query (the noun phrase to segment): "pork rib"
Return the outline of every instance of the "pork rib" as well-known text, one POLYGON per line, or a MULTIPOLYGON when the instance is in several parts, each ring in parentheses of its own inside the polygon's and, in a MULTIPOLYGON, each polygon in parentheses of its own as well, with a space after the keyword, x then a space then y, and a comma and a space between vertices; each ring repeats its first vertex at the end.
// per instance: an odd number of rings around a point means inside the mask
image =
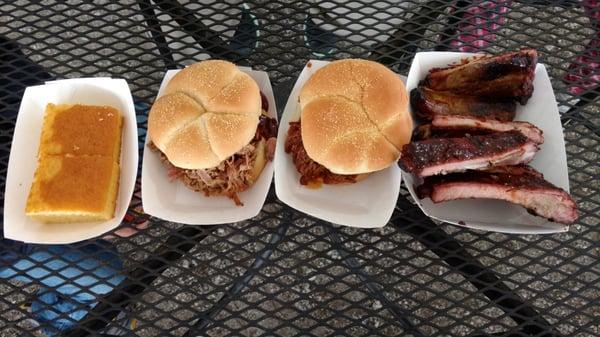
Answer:
POLYGON ((542 144, 544 141, 543 132, 531 123, 518 121, 512 122, 502 122, 494 120, 477 118, 465 116, 437 116, 432 120, 431 124, 434 130, 463 130, 467 132, 471 131, 494 132, 498 131, 502 132, 514 130, 518 131, 537 144, 542 144))
POLYGON ((464 137, 468 135, 472 136, 477 135, 487 135, 493 132, 487 130, 481 129, 470 129, 448 128, 441 128, 435 127, 431 124, 424 124, 416 127, 413 132, 412 137, 412 141, 418 141, 437 138, 459 138, 464 137))
POLYGON ((410 96, 410 102, 417 116, 427 120, 431 120, 440 116, 457 115, 496 119, 500 121, 511 121, 515 118, 516 104, 513 100, 492 101, 488 98, 482 97, 459 95, 449 92, 435 91, 425 87, 419 86, 411 91, 410 96))
POLYGON ((507 98, 514 99, 522 104, 526 103, 533 93, 533 82, 538 53, 533 49, 524 49, 519 51, 495 56, 480 56, 464 60, 459 64, 431 70, 424 80, 424 85, 434 90, 443 91, 449 91, 460 94, 491 97, 496 98, 507 98))
POLYGON ((538 145, 517 131, 509 131, 475 136, 467 135, 461 138, 437 138, 413 142, 403 146, 399 164, 404 171, 424 177, 440 174, 444 174, 469 170, 480 170, 495 166, 512 165, 527 163, 532 160, 538 149, 538 145))
POLYGON ((552 221, 565 224, 573 223, 578 217, 576 204, 568 193, 543 179, 542 174, 527 166, 507 166, 503 167, 497 167, 487 171, 470 171, 463 173, 456 173, 443 176, 428 177, 421 186, 417 187, 418 198, 429 198, 436 203, 459 199, 493 199, 504 200, 525 207, 529 212, 546 218, 552 221))

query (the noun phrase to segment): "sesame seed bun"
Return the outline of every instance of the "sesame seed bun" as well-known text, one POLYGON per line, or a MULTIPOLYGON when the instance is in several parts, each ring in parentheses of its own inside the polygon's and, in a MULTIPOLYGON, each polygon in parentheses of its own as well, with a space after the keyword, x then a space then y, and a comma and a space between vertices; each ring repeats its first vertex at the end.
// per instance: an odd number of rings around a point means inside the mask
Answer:
POLYGON ((335 174, 361 174, 381 170, 393 164, 398 158, 402 146, 410 141, 413 124, 408 108, 408 98, 404 84, 396 74, 381 64, 372 61, 349 59, 333 62, 315 72, 302 88, 299 97, 301 111, 302 141, 309 157, 335 174))
POLYGON ((258 86, 250 76, 240 71, 233 63, 219 60, 201 61, 182 70, 170 80, 163 95, 152 106, 148 120, 148 134, 154 145, 164 153, 172 164, 183 169, 207 169, 215 167, 222 161, 239 151, 251 141, 255 134, 261 112, 261 98, 258 86))

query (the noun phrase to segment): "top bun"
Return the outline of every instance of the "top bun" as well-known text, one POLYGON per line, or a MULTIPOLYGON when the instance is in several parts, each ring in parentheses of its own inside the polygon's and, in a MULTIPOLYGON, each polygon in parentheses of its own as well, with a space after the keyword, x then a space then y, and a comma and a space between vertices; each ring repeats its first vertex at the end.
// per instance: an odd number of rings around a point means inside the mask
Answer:
POLYGON ((301 90, 299 97, 301 112, 301 127, 303 144, 309 157, 336 174, 361 174, 380 170, 389 166, 397 160, 402 146, 410 141, 413 124, 408 108, 408 98, 404 84, 396 74, 379 63, 363 60, 349 59, 333 62, 316 71, 308 80, 301 90))
POLYGON ((148 121, 148 134, 154 145, 164 153, 172 164, 183 169, 203 169, 212 168, 244 147, 251 141, 255 134, 261 112, 261 98, 258 86, 250 76, 240 71, 233 63, 219 60, 210 60, 197 63, 178 72, 169 82, 163 95, 155 102, 150 111, 148 121))

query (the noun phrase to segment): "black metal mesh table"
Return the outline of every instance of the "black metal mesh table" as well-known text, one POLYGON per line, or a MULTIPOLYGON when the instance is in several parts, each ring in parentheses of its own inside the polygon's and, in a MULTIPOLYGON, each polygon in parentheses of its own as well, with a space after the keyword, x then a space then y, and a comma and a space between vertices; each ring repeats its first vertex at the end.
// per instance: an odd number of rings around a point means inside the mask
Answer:
POLYGON ((78 258, 40 246, 26 246, 6 240, 0 241, 0 336, 57 334, 56 326, 64 322, 62 335, 217 336, 262 335, 301 336, 596 336, 600 335, 600 267, 599 260, 600 223, 600 104, 600 8, 597 1, 397 1, 393 0, 298 2, 288 0, 220 3, 208 0, 189 2, 139 0, 115 2, 4 1, 0 6, 0 189, 3 194, 8 157, 18 106, 24 88, 54 78, 109 76, 127 79, 135 99, 142 142, 147 112, 166 70, 208 58, 223 58, 269 72, 281 111, 295 78, 308 59, 371 58, 405 75, 415 52, 425 50, 479 50, 495 53, 527 46, 537 48, 549 70, 564 124, 572 194, 580 206, 581 219, 566 233, 550 235, 512 235, 471 230, 430 221, 416 208, 403 188, 391 222, 382 229, 360 230, 331 225, 294 211, 277 200, 272 190, 260 215, 245 222, 216 226, 185 226, 147 217, 140 208, 139 183, 124 225, 127 229, 148 219, 148 227, 129 237, 114 236, 62 247, 78 258), (71 302, 60 288, 66 284, 80 284, 70 296, 90 295, 91 288, 107 282, 105 274, 94 273, 101 265, 72 274, 65 271, 82 261, 111 251, 119 263, 118 282, 93 297, 71 302), (50 267, 45 259, 64 259, 68 262, 50 267), (83 276, 94 274, 97 280, 90 283, 78 283, 83 276), (50 300, 42 295, 59 293, 50 300), (43 276, 30 277, 34 269, 43 276), (50 255, 39 259, 40 250, 50 255))

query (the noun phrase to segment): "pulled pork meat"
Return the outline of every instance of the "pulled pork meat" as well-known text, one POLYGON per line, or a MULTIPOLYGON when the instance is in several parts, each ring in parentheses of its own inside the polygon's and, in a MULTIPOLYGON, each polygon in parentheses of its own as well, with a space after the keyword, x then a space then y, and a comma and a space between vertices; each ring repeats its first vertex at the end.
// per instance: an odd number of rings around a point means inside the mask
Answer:
POLYGON ((251 142, 236 153, 223 161, 216 167, 208 169, 184 169, 174 166, 162 152, 151 142, 148 147, 159 154, 161 160, 167 168, 169 177, 173 180, 180 179, 185 186, 195 191, 202 192, 206 196, 224 195, 232 199, 237 206, 244 206, 237 194, 246 190, 254 183, 252 173, 257 155, 256 149, 259 142, 264 139, 265 141, 265 156, 267 160, 271 161, 274 155, 276 139, 277 121, 272 118, 264 116, 260 116, 260 122, 255 137, 251 142), (269 127, 259 127, 262 125, 266 125, 269 127))
POLYGON ((357 181, 357 175, 342 175, 333 173, 325 167, 311 159, 308 155, 303 145, 301 133, 301 126, 300 122, 290 122, 290 125, 285 145, 285 152, 291 155, 294 163, 300 175, 300 183, 303 185, 321 184, 319 183, 331 184, 354 183, 357 181))

